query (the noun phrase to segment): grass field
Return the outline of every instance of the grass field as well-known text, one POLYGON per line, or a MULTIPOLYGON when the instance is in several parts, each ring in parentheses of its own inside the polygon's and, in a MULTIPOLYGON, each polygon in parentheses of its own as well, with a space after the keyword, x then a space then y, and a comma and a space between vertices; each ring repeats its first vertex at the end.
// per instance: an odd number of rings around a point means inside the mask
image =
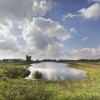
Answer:
POLYGON ((62 80, 56 81, 48 81, 30 80, 26 80, 23 78, 29 74, 28 70, 27 72, 27 67, 31 64, 23 62, 22 62, 0 62, 0 100, 100 100, 100 62, 72 62, 68 63, 70 67, 71 67, 84 70, 87 71, 88 79, 81 80, 67 81, 60 81, 62 80))

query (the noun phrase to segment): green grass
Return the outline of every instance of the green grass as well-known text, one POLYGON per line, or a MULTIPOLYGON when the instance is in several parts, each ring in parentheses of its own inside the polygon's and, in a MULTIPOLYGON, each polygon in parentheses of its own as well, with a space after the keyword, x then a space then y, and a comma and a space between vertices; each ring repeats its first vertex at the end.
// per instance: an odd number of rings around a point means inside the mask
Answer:
POLYGON ((21 73, 21 71, 27 69, 27 68, 29 65, 29 63, 17 62, 0 62, 0 100, 100 100, 100 67, 99 62, 73 62, 69 63, 69 66, 74 68, 81 69, 87 71, 87 75, 90 77, 87 79, 82 80, 66 81, 60 81, 62 80, 56 81, 48 81, 30 80, 25 80, 23 77, 23 73, 21 73), (12 76, 14 75, 14 79, 13 77, 9 77, 5 72, 9 71, 7 72, 11 71, 13 73, 12 76), (16 71, 17 69, 17 73, 16 71))

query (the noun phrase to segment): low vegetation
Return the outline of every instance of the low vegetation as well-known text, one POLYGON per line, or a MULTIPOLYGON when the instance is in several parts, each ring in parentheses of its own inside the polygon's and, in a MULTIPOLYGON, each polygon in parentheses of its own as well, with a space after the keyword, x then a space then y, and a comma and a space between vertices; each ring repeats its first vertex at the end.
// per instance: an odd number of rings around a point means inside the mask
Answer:
POLYGON ((0 75, 1 79, 2 77, 9 78, 13 79, 21 77, 19 78, 23 78, 29 75, 30 73, 27 69, 27 68, 24 64, 24 66, 17 65, 16 63, 11 63, 7 62, 9 63, 5 62, 7 63, 4 62, 0 63, 1 64, 0 67, 0 73, 1 71, 0 75))
POLYGON ((41 72, 39 71, 35 71, 33 75, 34 78, 37 79, 41 79, 43 76, 41 72))
MULTIPOLYGON (((75 68, 80 69, 87 71, 88 77, 88 79, 81 80, 67 81, 60 81, 62 80, 56 81, 51 81, 33 80, 27 80, 23 78, 30 74, 29 73, 27 70, 27 67, 31 64, 24 62, 0 62, 0 100, 100 100, 100 62, 70 62, 69 64, 70 66, 75 68)), ((42 76, 40 72, 36 72, 36 78, 41 78, 41 76, 42 76)))

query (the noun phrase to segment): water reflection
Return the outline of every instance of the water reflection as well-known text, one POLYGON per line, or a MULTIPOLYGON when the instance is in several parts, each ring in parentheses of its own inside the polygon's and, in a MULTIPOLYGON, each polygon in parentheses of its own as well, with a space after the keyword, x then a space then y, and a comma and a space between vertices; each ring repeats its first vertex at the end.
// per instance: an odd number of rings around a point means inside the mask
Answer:
POLYGON ((29 67, 28 70, 30 71, 30 75, 27 77, 25 78, 28 79, 34 79, 33 75, 35 71, 39 71, 43 74, 43 78, 41 79, 50 80, 59 80, 57 79, 66 80, 83 79, 87 77, 86 72, 85 71, 73 68, 71 68, 67 65, 66 67, 66 64, 62 63, 48 62, 41 62, 43 63, 31 64, 33 65, 29 67))

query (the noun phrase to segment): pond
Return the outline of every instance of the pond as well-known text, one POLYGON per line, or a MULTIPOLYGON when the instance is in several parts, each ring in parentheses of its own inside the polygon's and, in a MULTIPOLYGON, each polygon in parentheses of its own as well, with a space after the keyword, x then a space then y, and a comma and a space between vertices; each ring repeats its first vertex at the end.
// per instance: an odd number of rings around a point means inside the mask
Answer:
POLYGON ((41 72, 43 76, 42 79, 47 80, 59 80, 57 79, 64 80, 72 80, 83 79, 87 77, 86 72, 86 71, 73 68, 69 67, 67 64, 63 63, 49 62, 43 62, 41 63, 33 64, 27 69, 30 71, 30 75, 27 77, 25 78, 28 79, 34 79, 33 74, 37 71, 41 72))

